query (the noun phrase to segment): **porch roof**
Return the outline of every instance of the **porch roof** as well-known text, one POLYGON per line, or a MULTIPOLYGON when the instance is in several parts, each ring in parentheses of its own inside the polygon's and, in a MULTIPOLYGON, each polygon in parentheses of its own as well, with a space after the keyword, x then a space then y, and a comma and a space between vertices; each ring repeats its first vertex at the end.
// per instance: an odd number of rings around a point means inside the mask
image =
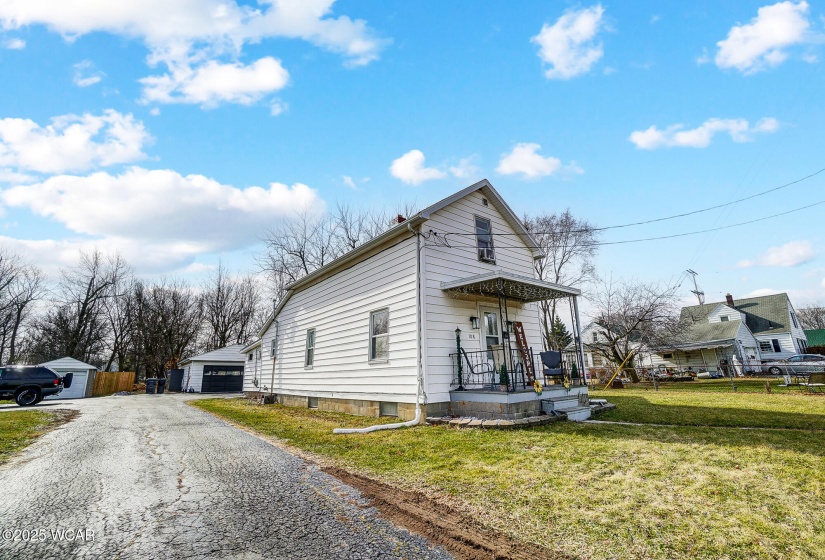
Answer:
POLYGON ((455 294, 497 297, 499 293, 508 299, 526 302, 532 302, 581 295, 581 291, 575 288, 560 285, 504 271, 497 271, 489 273, 482 274, 441 283, 441 289, 446 292, 455 294))

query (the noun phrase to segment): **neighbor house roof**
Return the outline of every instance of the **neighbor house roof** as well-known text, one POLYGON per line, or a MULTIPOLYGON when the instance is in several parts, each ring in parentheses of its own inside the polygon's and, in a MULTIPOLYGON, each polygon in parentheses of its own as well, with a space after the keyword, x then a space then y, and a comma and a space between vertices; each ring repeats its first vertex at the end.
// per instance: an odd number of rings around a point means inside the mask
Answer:
MULTIPOLYGON (((733 307, 739 311, 745 313, 747 327, 755 334, 790 332, 789 317, 789 299, 787 293, 781 293, 758 297, 735 299, 733 307)), ((726 304, 726 302, 715 302, 685 307, 681 309, 681 321, 707 323, 707 316, 721 304, 726 304)))
POLYGON ((825 329, 817 329, 813 330, 804 330, 807 340, 809 346, 825 346, 825 329))
POLYGON ((179 363, 183 365, 195 361, 230 362, 244 361, 244 356, 240 353, 244 346, 241 344, 234 344, 198 355, 186 358, 179 363))
POLYGON ((55 369, 73 369, 94 370, 98 369, 94 366, 70 357, 64 357, 41 364, 39 365, 55 369))

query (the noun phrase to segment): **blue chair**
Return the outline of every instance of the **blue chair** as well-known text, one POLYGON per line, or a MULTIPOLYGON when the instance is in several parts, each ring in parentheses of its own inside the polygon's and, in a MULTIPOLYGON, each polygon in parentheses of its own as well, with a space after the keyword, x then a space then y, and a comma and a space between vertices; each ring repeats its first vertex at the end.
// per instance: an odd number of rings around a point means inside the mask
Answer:
POLYGON ((545 379, 545 383, 549 383, 550 379, 554 381, 559 380, 563 382, 565 376, 561 352, 555 351, 540 352, 540 356, 543 367, 543 374, 545 379))

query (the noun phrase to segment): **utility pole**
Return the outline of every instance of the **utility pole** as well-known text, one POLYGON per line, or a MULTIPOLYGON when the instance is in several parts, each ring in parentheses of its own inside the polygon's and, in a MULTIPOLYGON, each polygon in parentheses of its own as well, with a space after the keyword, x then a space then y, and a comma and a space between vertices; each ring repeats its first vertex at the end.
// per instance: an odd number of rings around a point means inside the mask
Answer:
POLYGON ((687 269, 685 273, 691 276, 694 286, 694 290, 691 291, 697 298, 701 306, 705 303, 705 293, 699 289, 696 279, 698 273, 691 269, 687 269))

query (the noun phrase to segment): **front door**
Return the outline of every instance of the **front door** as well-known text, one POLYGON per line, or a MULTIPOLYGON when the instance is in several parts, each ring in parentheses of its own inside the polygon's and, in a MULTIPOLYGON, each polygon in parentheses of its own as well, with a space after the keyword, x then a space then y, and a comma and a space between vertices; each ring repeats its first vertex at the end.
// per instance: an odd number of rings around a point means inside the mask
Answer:
POLYGON ((498 309, 481 307, 480 309, 481 319, 481 346, 482 350, 488 350, 488 358, 493 359, 492 347, 501 343, 501 323, 498 309))

